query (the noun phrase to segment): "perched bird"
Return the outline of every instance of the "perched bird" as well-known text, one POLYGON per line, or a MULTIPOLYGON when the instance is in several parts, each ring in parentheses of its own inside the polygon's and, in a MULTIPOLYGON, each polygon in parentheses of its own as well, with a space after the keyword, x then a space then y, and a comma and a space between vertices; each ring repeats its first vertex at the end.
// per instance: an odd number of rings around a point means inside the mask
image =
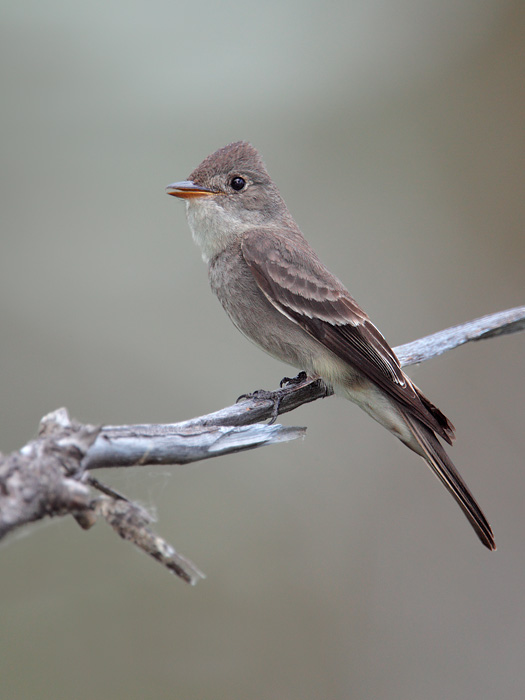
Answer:
POLYGON ((324 380, 339 394, 355 403, 426 461, 432 470, 454 497, 484 545, 492 551, 496 547, 490 525, 438 439, 453 444, 454 427, 441 411, 430 402, 404 372, 388 343, 338 279, 325 267, 303 236, 269 174, 258 151, 248 142, 236 142, 224 147, 207 157, 191 174, 188 180, 168 185, 167 193, 186 201, 189 226, 207 264, 211 286, 231 320, 242 333, 274 357, 324 380))

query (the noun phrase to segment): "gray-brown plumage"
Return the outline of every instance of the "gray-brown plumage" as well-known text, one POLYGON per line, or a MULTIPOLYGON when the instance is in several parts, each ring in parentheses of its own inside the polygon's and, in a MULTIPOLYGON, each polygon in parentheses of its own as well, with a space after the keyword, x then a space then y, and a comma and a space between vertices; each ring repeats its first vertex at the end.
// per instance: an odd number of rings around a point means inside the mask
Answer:
POLYGON ((235 325, 249 338, 273 356, 330 383, 338 393, 357 404, 425 460, 457 501, 485 546, 495 550, 493 533, 485 517, 436 436, 452 444, 455 427, 421 392, 404 372, 388 343, 338 279, 323 265, 298 228, 256 149, 248 143, 237 142, 218 150, 203 161, 185 182, 174 183, 167 188, 168 193, 186 200, 188 221, 194 237, 208 266, 211 287, 235 325))

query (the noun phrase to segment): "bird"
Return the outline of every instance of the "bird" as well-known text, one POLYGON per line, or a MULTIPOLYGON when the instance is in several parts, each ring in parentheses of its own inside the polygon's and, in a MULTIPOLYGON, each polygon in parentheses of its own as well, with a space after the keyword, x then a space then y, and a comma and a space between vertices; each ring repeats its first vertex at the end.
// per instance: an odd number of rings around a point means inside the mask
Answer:
POLYGON ((307 373, 310 377, 320 377, 340 395, 356 404, 424 460, 456 501, 481 541, 490 551, 496 548, 493 530, 441 443, 452 444, 456 434, 453 424, 421 391, 403 370, 392 348, 339 279, 330 272, 307 241, 290 213, 259 152, 247 141, 237 141, 221 148, 210 155, 183 181, 173 183, 166 188, 168 194, 185 201, 189 227, 207 265, 211 288, 234 324, 245 336, 272 356, 307 373))

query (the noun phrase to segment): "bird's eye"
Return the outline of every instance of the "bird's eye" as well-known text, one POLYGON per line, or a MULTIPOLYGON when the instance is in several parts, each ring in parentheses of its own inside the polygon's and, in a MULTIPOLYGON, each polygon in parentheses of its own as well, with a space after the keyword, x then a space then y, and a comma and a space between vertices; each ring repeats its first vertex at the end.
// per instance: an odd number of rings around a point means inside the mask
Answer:
POLYGON ((245 186, 246 182, 243 177, 237 176, 236 176, 231 179, 230 184, 233 190, 238 191, 242 190, 245 186))

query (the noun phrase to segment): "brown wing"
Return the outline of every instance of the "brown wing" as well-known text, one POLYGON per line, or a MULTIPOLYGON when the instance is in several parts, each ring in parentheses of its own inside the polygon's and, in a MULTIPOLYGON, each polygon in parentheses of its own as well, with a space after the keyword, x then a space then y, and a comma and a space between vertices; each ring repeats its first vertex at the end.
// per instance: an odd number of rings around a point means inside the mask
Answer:
POLYGON ((440 411, 424 397, 404 373, 397 358, 385 339, 337 278, 328 271, 301 235, 291 230, 285 238, 265 229, 246 233, 242 242, 242 253, 259 287, 275 308, 299 325, 339 357, 357 369, 389 395, 402 404, 419 420, 451 444, 454 433, 452 425, 440 411))

